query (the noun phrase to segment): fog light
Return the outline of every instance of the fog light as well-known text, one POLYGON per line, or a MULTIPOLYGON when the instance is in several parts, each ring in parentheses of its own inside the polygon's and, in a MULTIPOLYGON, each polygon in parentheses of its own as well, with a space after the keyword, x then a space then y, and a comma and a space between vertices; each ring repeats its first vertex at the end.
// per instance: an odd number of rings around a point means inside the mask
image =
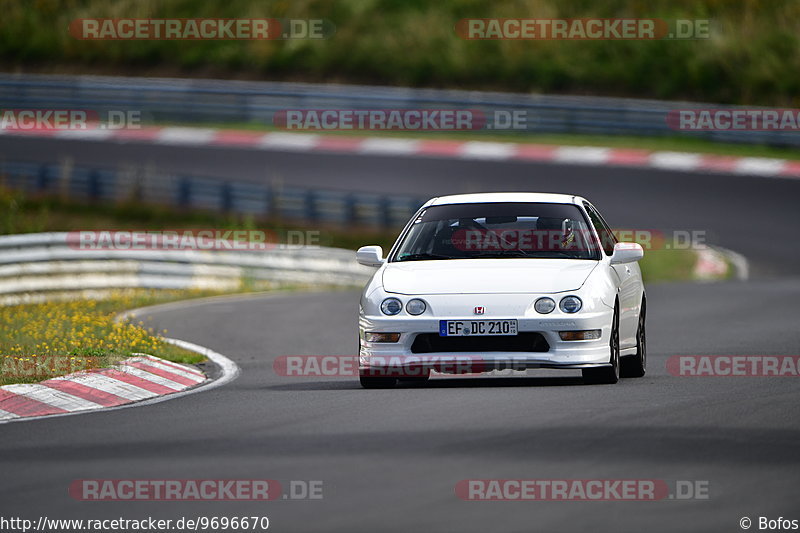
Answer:
POLYGON ((564 331, 560 331, 559 334, 561 340, 566 341, 591 340, 598 340, 601 336, 601 329, 596 329, 594 330, 564 331))
POLYGON ((367 342, 386 343, 394 343, 399 341, 400 337, 400 333, 369 332, 365 332, 365 339, 367 342))

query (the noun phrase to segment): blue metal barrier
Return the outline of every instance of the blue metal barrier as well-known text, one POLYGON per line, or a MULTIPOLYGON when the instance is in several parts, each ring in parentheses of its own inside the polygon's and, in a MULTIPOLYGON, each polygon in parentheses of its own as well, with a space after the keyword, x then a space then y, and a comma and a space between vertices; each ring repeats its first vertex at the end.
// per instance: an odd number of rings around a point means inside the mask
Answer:
POLYGON ((103 168, 20 162, 1 162, 0 167, 0 185, 35 194, 60 194, 79 201, 102 202, 119 202, 133 199, 185 209, 195 209, 267 217, 276 217, 310 223, 331 223, 344 226, 364 225, 383 228, 396 228, 404 224, 413 213, 424 203, 424 199, 408 196, 393 196, 259 184, 193 176, 154 175, 146 179, 135 177, 133 183, 119 170, 103 168))

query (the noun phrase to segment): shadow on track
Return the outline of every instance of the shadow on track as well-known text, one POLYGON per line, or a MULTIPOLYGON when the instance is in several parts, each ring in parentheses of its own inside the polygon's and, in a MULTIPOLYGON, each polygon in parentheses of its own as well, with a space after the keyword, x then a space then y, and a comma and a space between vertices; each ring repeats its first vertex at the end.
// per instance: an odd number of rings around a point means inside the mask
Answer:
MULTIPOLYGON (((490 387, 494 388, 507 387, 556 387, 584 385, 582 377, 505 377, 501 378, 493 377, 477 377, 473 378, 433 378, 425 383, 400 382, 396 388, 402 389, 415 388, 424 389, 475 388, 490 387)), ((347 380, 345 381, 306 381, 267 386, 262 389, 277 391, 330 390, 345 390, 362 389, 357 380, 347 380)))

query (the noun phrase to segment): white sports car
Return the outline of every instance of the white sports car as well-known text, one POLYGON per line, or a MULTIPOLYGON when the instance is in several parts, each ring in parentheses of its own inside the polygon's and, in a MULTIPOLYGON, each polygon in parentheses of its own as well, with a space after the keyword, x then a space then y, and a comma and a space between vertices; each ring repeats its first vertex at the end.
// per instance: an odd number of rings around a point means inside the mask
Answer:
POLYGON ((364 289, 359 308, 359 370, 361 384, 367 388, 393 387, 398 380, 425 381, 433 370, 445 374, 477 374, 489 371, 540 368, 581 369, 585 383, 616 383, 620 377, 641 377, 646 373, 645 294, 638 261, 643 257, 643 248, 635 243, 619 243, 598 211, 586 199, 571 195, 528 193, 483 193, 439 197, 427 201, 407 224, 385 259, 379 246, 364 246, 357 251, 358 263, 379 268, 364 289))

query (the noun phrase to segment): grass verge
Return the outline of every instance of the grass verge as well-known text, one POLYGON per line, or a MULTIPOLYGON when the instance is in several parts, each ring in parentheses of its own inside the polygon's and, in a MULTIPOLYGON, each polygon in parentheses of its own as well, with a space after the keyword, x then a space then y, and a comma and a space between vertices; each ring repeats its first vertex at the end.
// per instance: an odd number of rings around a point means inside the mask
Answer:
POLYGON ((15 383, 32 383, 83 370, 108 367, 138 352, 148 353, 170 361, 192 364, 204 361, 204 356, 166 343, 162 338, 166 331, 157 332, 144 326, 143 322, 115 321, 116 315, 124 310, 158 303, 217 294, 209 291, 147 290, 125 290, 103 300, 82 300, 28 304, 0 307, 0 385, 15 383))
POLYGON ((694 268, 697 261, 697 255, 695 251, 686 249, 667 249, 665 250, 645 250, 644 258, 639 263, 644 280, 648 283, 652 283, 672 281, 685 281, 694 279, 694 268))

